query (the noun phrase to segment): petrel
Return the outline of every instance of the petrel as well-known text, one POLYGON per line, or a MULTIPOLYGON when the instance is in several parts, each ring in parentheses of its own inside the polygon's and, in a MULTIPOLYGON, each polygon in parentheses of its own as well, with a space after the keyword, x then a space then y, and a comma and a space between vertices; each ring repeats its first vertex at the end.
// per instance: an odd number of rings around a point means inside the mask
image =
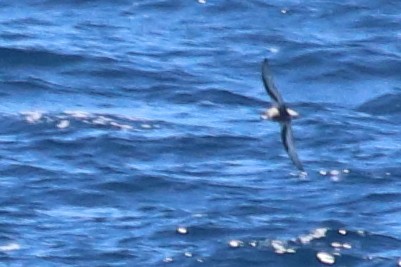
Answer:
POLYGON ((268 60, 264 59, 262 66, 262 78, 264 86, 269 96, 270 96, 274 103, 273 107, 268 108, 261 116, 264 119, 269 119, 280 123, 281 127, 281 137, 283 145, 290 158, 294 164, 300 171, 305 172, 302 164, 298 157, 294 144, 291 123, 292 119, 297 117, 300 115, 295 111, 287 107, 282 97, 278 91, 273 81, 272 75, 269 68, 268 60))

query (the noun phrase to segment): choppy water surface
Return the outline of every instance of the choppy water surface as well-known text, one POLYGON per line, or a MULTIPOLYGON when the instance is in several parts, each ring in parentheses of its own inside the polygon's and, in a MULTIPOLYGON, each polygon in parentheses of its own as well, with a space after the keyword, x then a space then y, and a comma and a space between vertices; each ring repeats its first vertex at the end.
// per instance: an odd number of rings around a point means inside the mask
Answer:
POLYGON ((401 131, 401 75, 401 3, 394 1, 229 1, 118 1, 37 1, 4 1, 0 3, 0 203, 0 260, 2 266, 319 266, 401 266, 401 131), (270 59, 276 82, 284 97, 302 116, 293 123, 296 147, 309 175, 299 176, 280 143, 279 126, 259 119, 260 114, 270 103, 260 80, 260 65, 264 56, 270 59))

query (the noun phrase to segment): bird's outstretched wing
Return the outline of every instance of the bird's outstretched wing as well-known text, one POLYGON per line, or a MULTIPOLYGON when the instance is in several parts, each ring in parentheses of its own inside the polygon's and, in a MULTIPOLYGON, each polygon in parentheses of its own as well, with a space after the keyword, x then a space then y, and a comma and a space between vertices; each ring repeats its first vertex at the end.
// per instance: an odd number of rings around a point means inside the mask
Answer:
POLYGON ((290 122, 290 121, 286 122, 281 123, 281 136, 283 144, 290 158, 295 165, 299 170, 303 172, 304 170, 303 166, 297 155, 293 139, 292 128, 290 122))
POLYGON ((262 65, 262 79, 266 90, 268 94, 272 99, 275 102, 279 105, 285 104, 273 81, 272 74, 269 67, 268 60, 264 58, 262 65))

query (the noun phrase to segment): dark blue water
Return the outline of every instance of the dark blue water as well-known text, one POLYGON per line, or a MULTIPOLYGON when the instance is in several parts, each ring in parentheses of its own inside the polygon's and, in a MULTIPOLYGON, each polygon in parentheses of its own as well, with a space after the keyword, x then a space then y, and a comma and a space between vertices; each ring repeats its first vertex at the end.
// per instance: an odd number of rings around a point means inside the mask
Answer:
POLYGON ((401 1, 297 1, 215 1, 211 0, 169 1, 165 0, 143 1, 48 1, 44 0, 18 1, 4 0, 0 5, 0 265, 5 266, 348 266, 401 266, 401 74, 401 1), (260 119, 260 115, 270 104, 260 78, 261 61, 269 57, 277 86, 290 106, 302 114, 293 124, 296 146, 308 176, 299 175, 286 154, 280 140, 279 125, 260 119))

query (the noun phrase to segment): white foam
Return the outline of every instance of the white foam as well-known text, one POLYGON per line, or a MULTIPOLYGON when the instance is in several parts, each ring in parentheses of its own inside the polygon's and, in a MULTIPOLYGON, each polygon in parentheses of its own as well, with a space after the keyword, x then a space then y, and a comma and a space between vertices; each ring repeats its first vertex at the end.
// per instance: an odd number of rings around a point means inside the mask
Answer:
POLYGON ((362 230, 358 230, 357 233, 362 236, 365 236, 366 234, 366 232, 362 230))
POLYGON ((279 48, 273 47, 271 47, 267 50, 270 50, 268 51, 274 54, 277 54, 279 52, 279 48))
POLYGON ((343 242, 342 247, 346 249, 351 249, 352 247, 352 245, 348 243, 344 243, 343 242))
POLYGON ((233 248, 237 248, 243 245, 243 242, 239 240, 230 240, 228 243, 229 246, 233 248))
POLYGON ((285 251, 288 253, 295 253, 296 252, 295 249, 291 248, 289 248, 285 251))
POLYGON ((181 226, 177 228, 177 232, 181 234, 187 234, 188 233, 188 229, 185 227, 181 226))
POLYGON ((319 173, 320 175, 325 176, 327 175, 327 171, 323 170, 320 170, 319 173))
POLYGON ((341 248, 342 246, 342 244, 338 242, 332 242, 331 245, 332 247, 337 248, 341 248))
POLYGON ((151 129, 153 127, 149 124, 141 124, 141 128, 147 129, 151 129))
POLYGON ((337 176, 341 173, 337 170, 331 170, 330 173, 331 176, 337 176))
POLYGON ((21 112, 21 114, 25 116, 25 118, 28 123, 35 123, 39 122, 42 118, 43 117, 43 113, 39 111, 29 111, 25 112, 21 112))
POLYGON ((291 248, 288 248, 288 247, 287 243, 279 240, 273 240, 272 242, 271 240, 271 245, 274 249, 277 254, 291 253, 295 253, 295 249, 291 248))
POLYGON ((331 176, 330 179, 331 180, 334 182, 338 182, 342 179, 341 178, 340 176, 331 176))
POLYGON ((65 111, 64 113, 78 119, 84 119, 89 118, 90 114, 88 112, 80 111, 65 111))
POLYGON ((257 241, 252 241, 248 243, 250 244, 249 245, 253 247, 256 247, 257 245, 257 241))
POLYGON ((352 247, 352 245, 348 243, 332 242, 331 245, 334 248, 338 249, 342 248, 347 249, 351 249, 352 247))
POLYGON ((335 263, 335 259, 334 256, 326 252, 318 252, 316 256, 321 262, 326 264, 330 264, 330 265, 335 263))
POLYGON ((299 239, 301 243, 306 244, 310 243, 311 241, 315 239, 319 239, 325 237, 328 230, 327 228, 317 228, 309 234, 300 236, 299 239))
POLYGON ((112 121, 111 123, 110 121, 110 125, 121 129, 124 130, 128 130, 133 128, 132 126, 123 124, 120 124, 116 122, 112 121))
POLYGON ((344 229, 340 229, 338 230, 339 234, 343 235, 347 235, 347 231, 344 229))
POLYGON ((171 257, 167 257, 163 259, 163 262, 168 263, 173 262, 173 258, 171 257))
POLYGON ((286 250, 285 245, 284 247, 284 242, 283 242, 279 240, 273 240, 271 243, 272 246, 275 250, 275 252, 281 254, 285 252, 286 250))
POLYGON ((112 122, 112 119, 108 118, 104 116, 99 116, 93 120, 92 123, 94 124, 101 125, 105 125, 112 122))
POLYGON ((208 216, 206 214, 200 213, 196 213, 192 214, 192 217, 197 218, 202 218, 208 216))
POLYGON ((15 243, 9 243, 9 244, 1 246, 0 247, 0 251, 6 252, 18 250, 21 248, 19 244, 15 243))
POLYGON ((68 120, 62 120, 55 126, 58 128, 63 129, 69 127, 70 123, 68 120))

